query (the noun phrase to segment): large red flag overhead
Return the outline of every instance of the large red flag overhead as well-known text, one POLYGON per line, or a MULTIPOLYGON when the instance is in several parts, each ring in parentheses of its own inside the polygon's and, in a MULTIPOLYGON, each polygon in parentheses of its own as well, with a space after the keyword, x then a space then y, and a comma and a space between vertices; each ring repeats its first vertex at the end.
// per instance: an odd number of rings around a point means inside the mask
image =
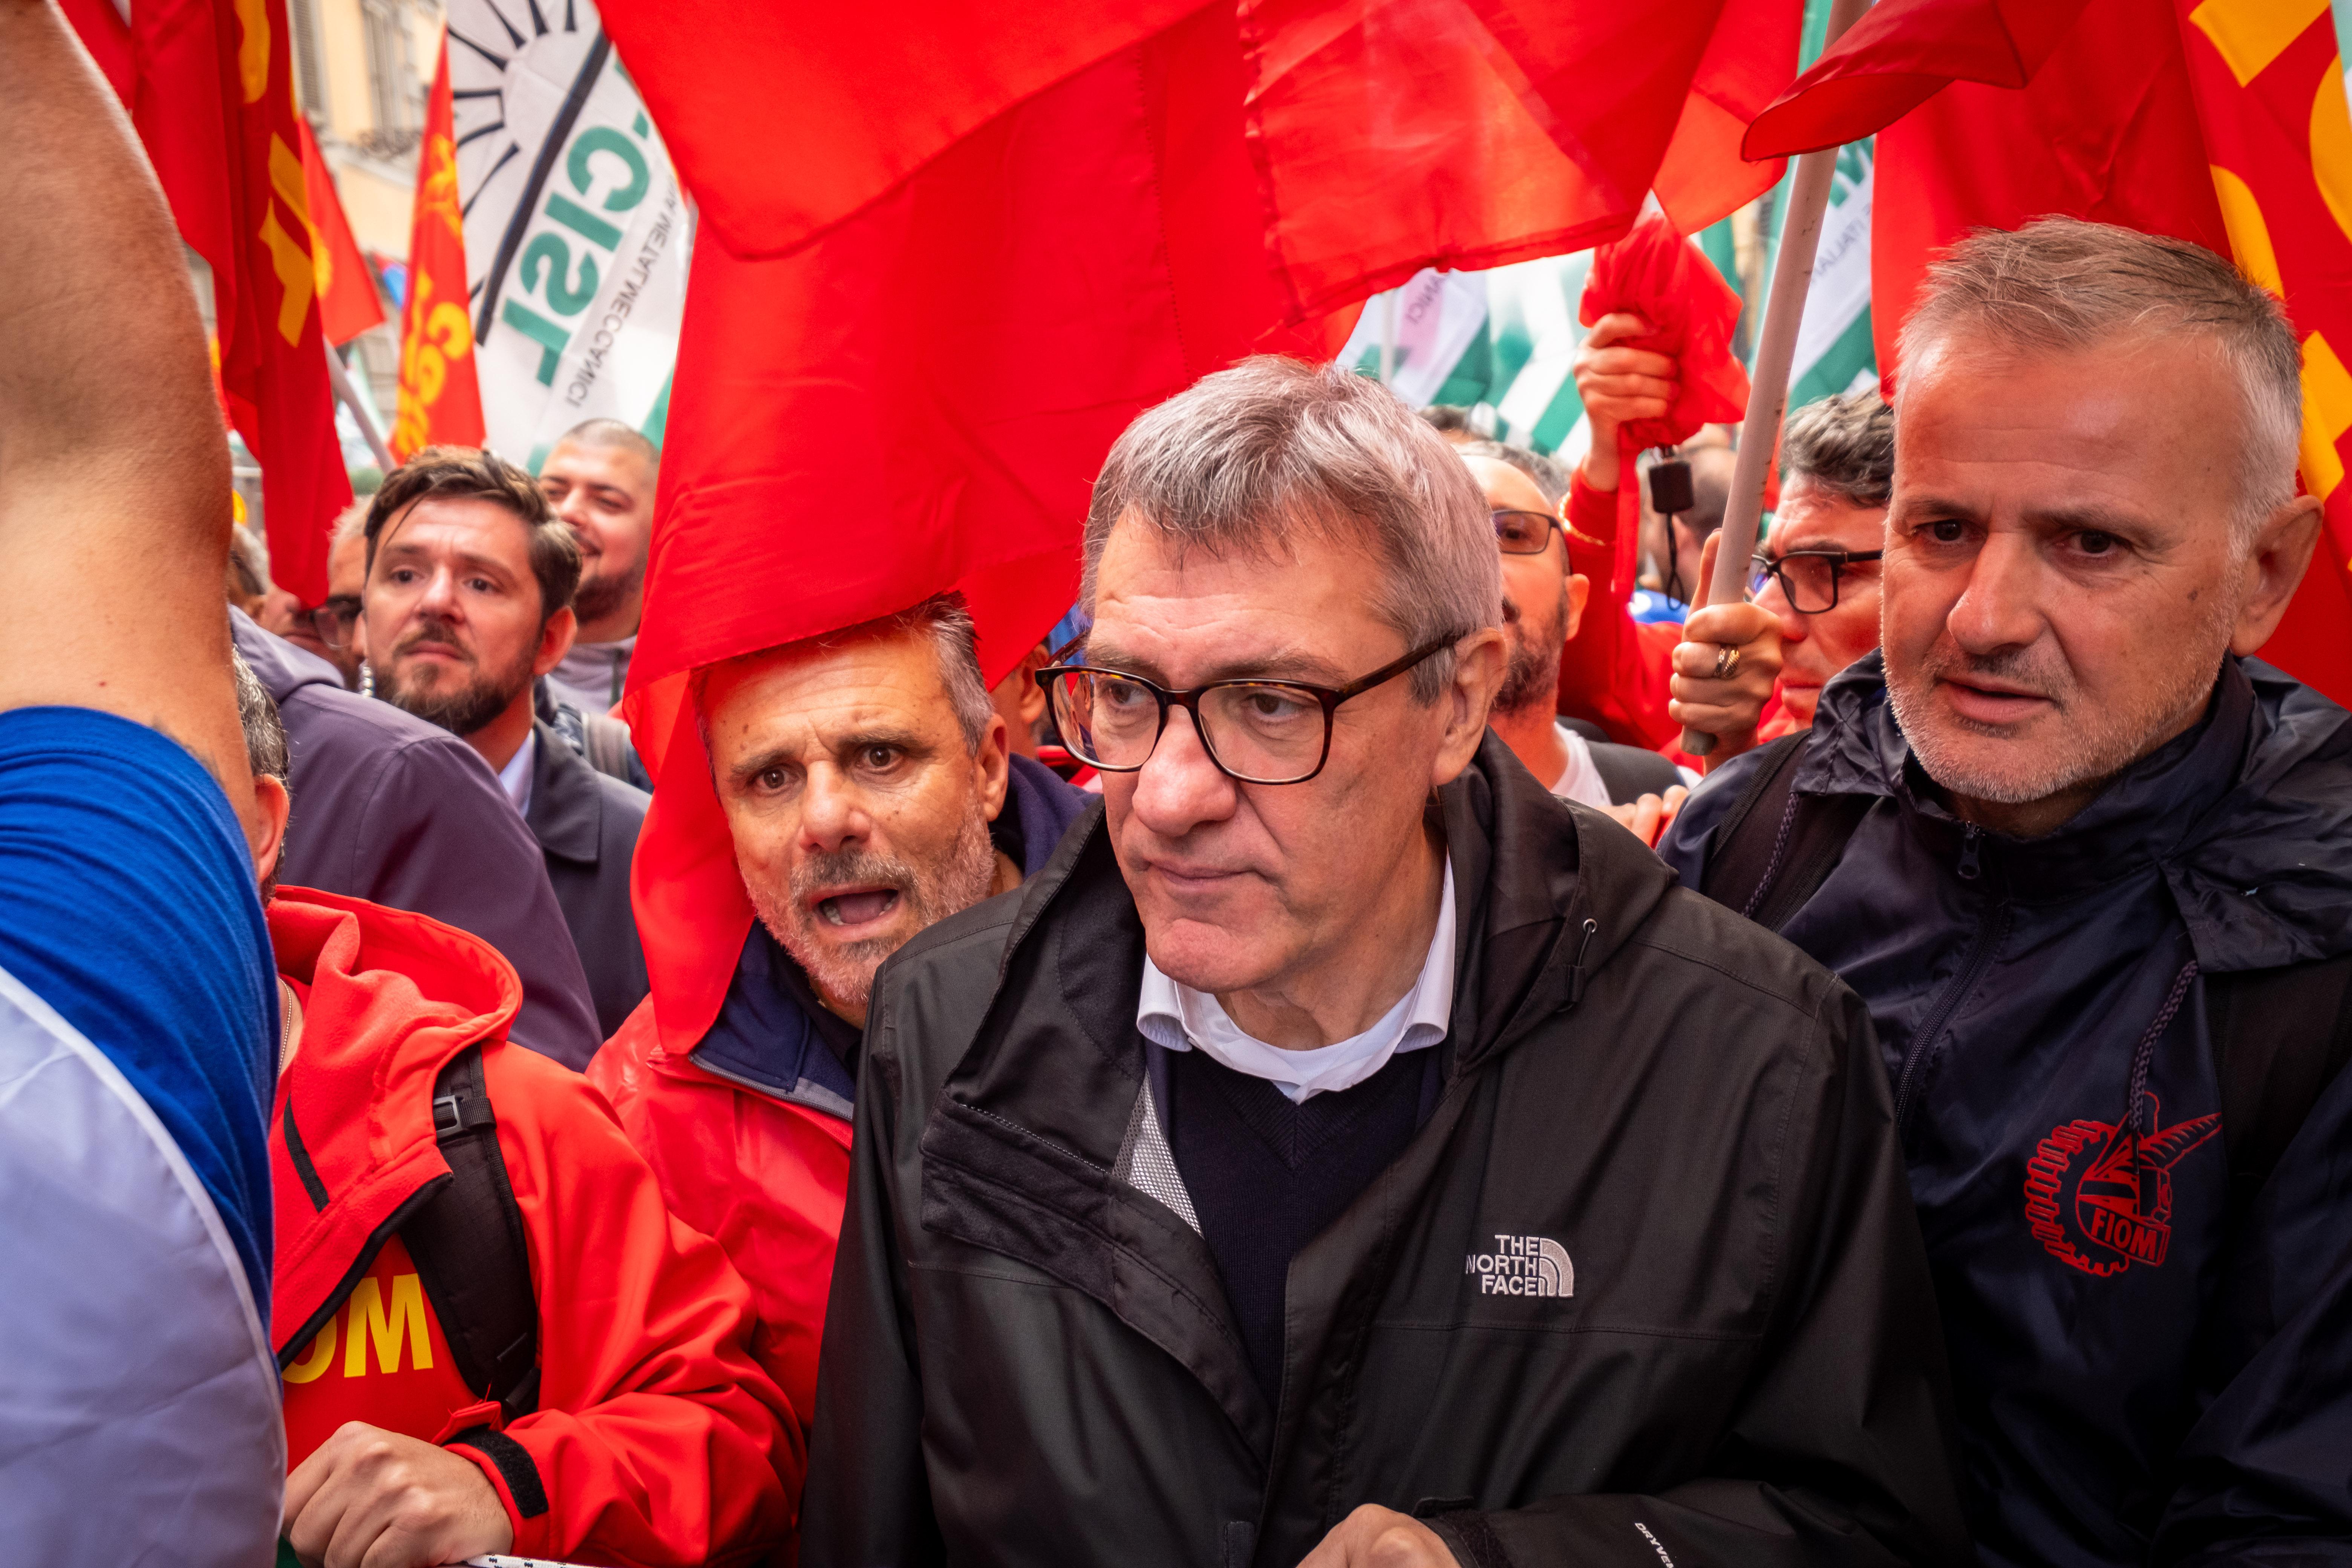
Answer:
POLYGON ((657 787, 640 842, 633 886, 662 1037, 691 1044, 717 1014, 751 918, 685 688, 693 668, 876 616, 953 586, 971 601, 992 681, 1018 661, 1076 596, 1078 534, 1092 479, 1117 434, 1142 409, 1258 347, 1326 355, 1334 345, 1312 333, 1273 333, 1284 304, 1265 264, 1262 210, 1242 138, 1242 73, 1233 9, 1213 4, 1144 43, 1118 52, 992 121, 870 208, 783 259, 743 260, 711 236, 698 239, 669 414, 644 621, 631 667, 627 715, 657 787))
POLYGON ((782 255, 866 207, 959 140, 1022 100, 1176 22, 1198 0, 1022 0, 1021 4, 927 0, 891 5, 744 5, 722 0, 605 0, 601 16, 698 206, 698 219, 740 256, 782 255))
POLYGON ((2012 228, 2042 215, 2063 214, 2190 240, 2233 258, 2246 275, 2280 294, 2304 343, 2305 408, 2303 482, 2326 501, 2326 533, 2286 617, 2263 653, 2338 701, 2352 700, 2352 486, 2344 486, 2344 437, 2352 426, 2352 383, 2336 349, 2352 342, 2352 132, 2328 10, 2289 0, 2063 0, 2041 8, 2012 0, 1882 0, 1751 128, 1748 153, 1777 156, 1878 132, 1873 237, 1874 326, 1881 366, 1896 373, 1895 337, 1934 254, 1977 226, 2012 228))
POLYGON ((211 269, 219 381, 229 419, 262 468, 265 517, 274 579, 310 604, 324 599, 330 530, 352 497, 336 436, 320 326, 284 0, 137 0, 126 33, 103 0, 85 0, 67 12, 120 92, 127 88, 132 120, 185 241, 211 269))
POLYGON ((1250 130, 1272 216, 1269 237, 1294 315, 1311 316, 1403 281, 1424 266, 1470 269, 1580 248, 1624 235, 1654 189, 1677 229, 1693 234, 1769 188, 1781 171, 1742 163, 1739 134, 1794 75, 1802 0, 1632 0, 1575 7, 1526 0, 1241 0, 1251 67, 1250 130))

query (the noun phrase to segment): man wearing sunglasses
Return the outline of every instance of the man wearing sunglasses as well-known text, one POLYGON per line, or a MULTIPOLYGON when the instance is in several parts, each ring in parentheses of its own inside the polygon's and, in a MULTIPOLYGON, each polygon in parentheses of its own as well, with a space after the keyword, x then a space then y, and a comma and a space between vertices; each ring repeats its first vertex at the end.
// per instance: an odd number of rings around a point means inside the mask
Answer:
POLYGON ((1255 359, 1143 415, 1117 443, 1092 493, 1082 602, 1094 617, 1085 643, 1042 671, 1064 743, 1105 774, 1104 795, 1024 889, 934 924, 881 967, 868 1005, 845 1215, 826 1321, 800 1561, 811 1567, 951 1562, 1423 1568, 1586 1563, 1964 1563, 1933 1336, 1916 1331, 1931 1292, 1861 1005, 1821 968, 1675 886, 1655 857, 1588 809, 1557 800, 1486 727, 1507 662, 1492 512, 1458 457, 1379 384, 1334 368, 1255 359))

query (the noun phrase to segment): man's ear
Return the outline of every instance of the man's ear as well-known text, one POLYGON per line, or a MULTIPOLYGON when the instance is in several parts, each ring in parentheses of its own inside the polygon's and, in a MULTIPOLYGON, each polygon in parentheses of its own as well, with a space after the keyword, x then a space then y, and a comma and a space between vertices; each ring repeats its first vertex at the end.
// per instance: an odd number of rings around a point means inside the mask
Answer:
POLYGON ((274 879, 282 853, 285 834, 290 813, 290 795, 283 781, 268 774, 256 774, 253 781, 256 809, 247 835, 257 883, 265 886, 274 879))
POLYGON ((1578 634, 1589 598, 1591 584, 1589 578, 1582 574, 1570 573, 1567 582, 1568 614, 1566 619, 1565 641, 1573 641, 1578 634))
POLYGON ((533 661, 532 672, 534 679, 546 675, 568 654, 576 635, 577 627, 576 615, 567 606, 549 619, 541 632, 539 648, 533 661))
POLYGON ((1008 797, 1009 781, 1010 731, 1004 718, 992 710, 973 759, 984 819, 992 822, 997 819, 1008 797))
POLYGON ((1507 672, 1507 654, 1500 627, 1486 627, 1457 641, 1452 683, 1437 699, 1445 714, 1445 726, 1433 767, 1431 784, 1433 789, 1452 781, 1470 761, 1484 736, 1493 702, 1507 672))
POLYGON ((2323 503, 2315 497, 2303 493, 2274 510, 2260 527, 2243 566, 2243 593, 2231 643, 2231 651, 2242 657, 2253 654, 2269 639, 2284 615, 2304 574, 2320 536, 2323 503))

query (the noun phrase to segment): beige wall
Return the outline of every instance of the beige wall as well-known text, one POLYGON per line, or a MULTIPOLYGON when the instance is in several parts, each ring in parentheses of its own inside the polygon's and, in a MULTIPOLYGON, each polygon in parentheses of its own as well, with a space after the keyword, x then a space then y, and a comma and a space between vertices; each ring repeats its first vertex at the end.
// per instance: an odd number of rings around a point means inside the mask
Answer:
MULTIPOLYGON (((307 7, 317 51, 314 77, 322 101, 301 104, 315 131, 355 239, 362 248, 393 258, 406 258, 416 165, 414 136, 384 135, 378 123, 362 0, 287 0, 290 7, 307 7)), ((443 19, 441 0, 373 0, 393 13, 408 36, 411 59, 421 89, 429 86, 437 56, 443 19)), ((387 425, 395 400, 398 341, 396 319, 360 339, 357 366, 387 425)), ((410 126, 422 125, 421 101, 409 112, 410 126)), ((305 72, 297 65, 298 92, 305 92, 305 72)))

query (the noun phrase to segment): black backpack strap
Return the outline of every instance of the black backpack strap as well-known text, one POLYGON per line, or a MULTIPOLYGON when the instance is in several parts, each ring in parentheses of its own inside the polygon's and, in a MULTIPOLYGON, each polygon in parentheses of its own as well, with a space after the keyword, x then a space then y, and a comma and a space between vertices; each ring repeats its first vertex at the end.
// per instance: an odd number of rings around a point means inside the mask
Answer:
POLYGON ((539 1321, 525 1230, 497 1136, 478 1044, 453 1057, 436 1078, 433 1106, 437 1144, 454 1176, 400 1230, 467 1386, 500 1405, 509 1422, 537 1408, 539 1321))
POLYGON ((1816 892, 1841 858, 1847 842, 1874 803, 1867 795, 1798 795, 1793 791, 1794 778, 1811 735, 1808 729, 1762 746, 1747 788, 1715 832, 1701 891, 1776 932, 1816 892))
POLYGON ((2221 1129, 2229 1163, 2232 1204, 2241 1207, 2263 1186, 2317 1100, 2352 1057, 2352 956, 2269 970, 2206 974, 2206 1007, 2221 1089, 2221 1129))

